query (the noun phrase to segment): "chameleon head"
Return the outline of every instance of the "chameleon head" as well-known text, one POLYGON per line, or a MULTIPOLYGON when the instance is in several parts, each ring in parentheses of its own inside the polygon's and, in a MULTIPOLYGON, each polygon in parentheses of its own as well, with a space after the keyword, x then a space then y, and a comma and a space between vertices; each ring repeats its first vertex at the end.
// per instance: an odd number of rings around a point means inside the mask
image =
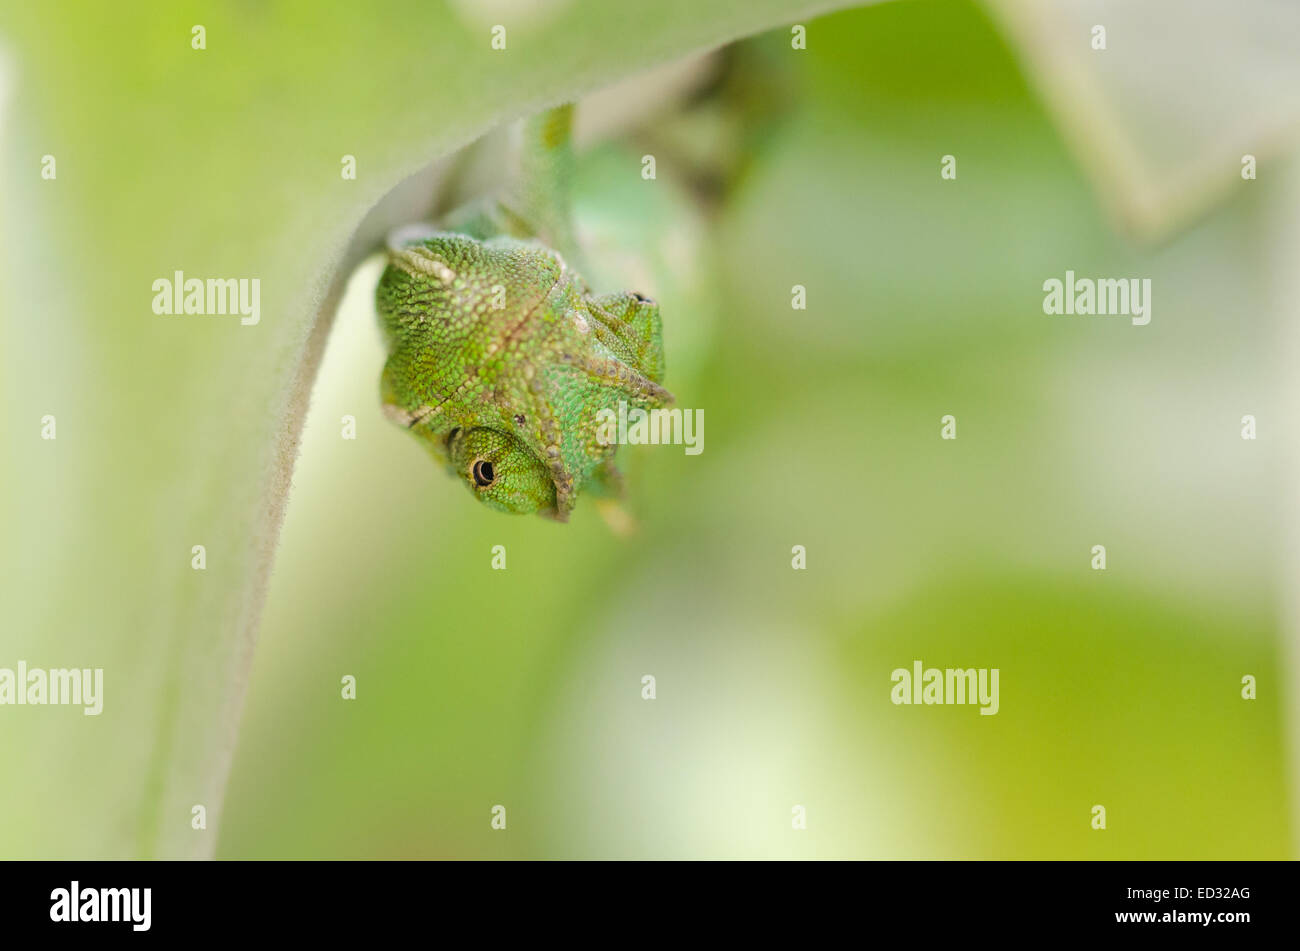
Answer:
POLYGON ((584 488, 605 489, 615 446, 595 438, 602 418, 625 404, 641 409, 664 405, 673 398, 661 385, 664 364, 659 306, 645 296, 631 293, 595 296, 559 256, 538 243, 501 236, 483 241, 462 234, 437 232, 416 242, 390 245, 390 261, 377 290, 377 305, 390 348, 381 386, 387 414, 425 441, 482 502, 502 512, 543 514, 564 522, 584 488))
POLYGON ((556 488, 548 469, 514 436, 491 428, 478 427, 467 430, 454 428, 448 438, 448 458, 452 472, 462 478, 472 493, 490 507, 507 512, 522 514, 554 512, 556 505, 556 488))

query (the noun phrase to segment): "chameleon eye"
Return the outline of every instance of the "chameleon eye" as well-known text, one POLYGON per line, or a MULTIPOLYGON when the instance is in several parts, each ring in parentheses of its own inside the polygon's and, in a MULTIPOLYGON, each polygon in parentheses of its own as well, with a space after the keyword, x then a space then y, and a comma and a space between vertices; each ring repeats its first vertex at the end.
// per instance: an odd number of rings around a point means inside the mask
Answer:
POLYGON ((476 485, 480 487, 489 487, 495 480, 495 473, 493 463, 488 460, 481 459, 474 462, 472 468, 472 475, 476 485))
POLYGON ((551 469, 523 442, 509 433, 487 427, 476 427, 461 431, 449 454, 449 469, 479 501, 499 511, 522 513, 534 513, 555 508, 557 495, 556 484, 551 469))
POLYGON ((638 292, 633 292, 632 296, 639 302, 652 304, 654 303, 653 299, 638 292))

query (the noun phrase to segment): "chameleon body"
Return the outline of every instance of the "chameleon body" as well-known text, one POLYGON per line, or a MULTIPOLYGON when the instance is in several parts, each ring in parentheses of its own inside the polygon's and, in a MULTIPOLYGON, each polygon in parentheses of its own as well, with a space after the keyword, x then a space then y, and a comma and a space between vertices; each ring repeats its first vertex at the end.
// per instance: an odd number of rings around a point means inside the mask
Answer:
POLYGON ((571 107, 561 107, 525 123, 519 180, 505 195, 455 211, 438 230, 415 238, 389 239, 388 262, 377 289, 377 305, 389 352, 380 383, 385 413, 426 444, 436 457, 486 505, 505 512, 542 514, 564 522, 583 491, 605 495, 619 493, 622 482, 612 462, 617 445, 601 441, 601 410, 664 407, 673 397, 662 385, 665 368, 659 305, 639 293, 594 294, 570 262, 578 258, 567 207, 573 159, 569 146, 571 107))

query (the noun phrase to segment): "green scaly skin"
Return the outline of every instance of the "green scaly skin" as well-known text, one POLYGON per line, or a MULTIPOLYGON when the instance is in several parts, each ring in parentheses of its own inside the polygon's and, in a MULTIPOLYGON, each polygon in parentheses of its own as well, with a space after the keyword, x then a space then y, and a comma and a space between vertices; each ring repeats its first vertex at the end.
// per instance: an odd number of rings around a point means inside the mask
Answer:
POLYGON ((569 213, 571 107, 565 105, 526 122, 519 183, 505 196, 457 210, 442 223, 445 229, 407 241, 390 240, 389 261, 377 288, 377 305, 390 353, 380 382, 385 413, 412 432, 485 504, 500 511, 539 514, 566 521, 580 493, 615 494, 622 484, 612 462, 617 445, 603 445, 597 437, 600 410, 618 411, 620 401, 644 411, 669 404, 673 398, 663 387, 664 359, 660 310, 650 298, 632 292, 596 296, 569 263, 578 259, 569 213))

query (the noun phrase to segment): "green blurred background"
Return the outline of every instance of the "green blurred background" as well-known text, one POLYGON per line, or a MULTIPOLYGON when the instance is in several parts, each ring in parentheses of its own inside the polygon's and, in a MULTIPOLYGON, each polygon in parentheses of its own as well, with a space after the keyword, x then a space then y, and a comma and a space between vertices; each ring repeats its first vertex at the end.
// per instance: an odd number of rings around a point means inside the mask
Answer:
MULTIPOLYGON (((786 30, 759 39, 732 66, 764 90, 778 77, 792 99, 717 210, 705 247, 717 269, 717 313, 699 313, 662 285, 671 382, 681 405, 705 409, 705 452, 690 458, 677 447, 627 448, 639 534, 614 537, 588 505, 569 527, 485 514, 382 419, 372 393, 382 355, 372 312, 373 265, 350 288, 315 397, 267 610, 218 853, 223 856, 501 856, 1278 857, 1286 853, 1280 712, 1275 689, 1248 703, 1238 696, 1242 673, 1278 683, 1277 622, 1269 603, 1269 565, 1277 546, 1268 510, 1268 446, 1239 439, 1240 413, 1268 414, 1274 394, 1240 368, 1268 359, 1214 302, 1251 209, 1234 209, 1155 255, 1140 255, 1113 236, 989 23, 968 3, 894 5, 840 14, 812 25, 814 55, 790 54, 786 30), (1154 276, 1153 324, 1054 321, 1041 314, 1041 282, 1069 267, 1084 273, 1154 276), (889 671, 913 662, 1001 668, 1002 712, 983 718, 973 708, 893 706, 889 671), (340 675, 357 676, 357 702, 339 700, 340 675), (958 180, 939 179, 941 155, 958 155, 958 180), (1092 572, 1090 547, 1107 544, 1110 568, 1092 572), (358 416, 357 442, 338 438, 343 414, 358 416), (943 414, 958 416, 958 440, 938 439, 943 414), (1107 805, 1108 830, 1090 829, 1092 804, 1107 805), (808 808, 807 832, 791 831, 792 804, 808 808), (808 310, 791 310, 791 285, 808 287, 808 310), (507 832, 490 828, 490 808, 507 806, 507 832), (808 570, 791 570, 794 544, 807 546, 808 570), (490 569, 492 546, 505 545, 508 570, 490 569), (657 700, 641 699, 642 675, 657 677, 657 700), (686 325, 714 322, 706 341, 686 325)), ((584 174, 584 198, 624 208, 649 190, 628 143, 618 181, 584 174)))
MULTIPOLYGON (((1289 303, 1272 254, 1294 236, 1282 176, 1253 183, 1153 243, 1123 236, 984 6, 963 0, 888 3, 808 20, 808 50, 794 51, 785 25, 702 60, 692 82, 583 146, 579 210, 601 291, 633 286, 661 300, 671 386, 680 406, 705 410, 705 452, 694 457, 672 446, 621 449, 637 533, 616 535, 588 501, 567 526, 485 511, 380 414, 376 387, 383 354, 372 301, 381 261, 368 257, 350 277, 316 382, 256 644, 214 855, 261 858, 1282 858, 1292 856, 1285 697, 1289 526, 1289 303), (1065 273, 1153 279, 1152 323, 1044 316, 1041 282, 1065 273), (920 659, 928 666, 1000 668, 1000 713, 981 717, 973 706, 894 706, 889 673, 920 659), (641 181, 641 154, 657 155, 658 180, 641 181), (1245 413, 1261 421, 1258 441, 1239 438, 1245 413), (1090 570, 1094 544, 1107 546, 1108 570, 1090 570), (939 439, 944 414, 957 417, 958 440, 939 439), (1240 698, 1244 674, 1258 678, 1258 700, 1240 698), (957 180, 940 179, 943 155, 957 156, 957 180), (791 570, 791 546, 806 546, 807 570, 791 570), (793 284, 807 287, 807 310, 791 310, 793 284), (1093 804, 1107 807, 1106 831, 1090 828, 1093 804), (357 439, 340 439, 342 416, 356 416, 357 439), (807 830, 791 829, 793 805, 807 808, 807 830), (507 830, 490 827, 495 804, 507 807, 507 830), (357 699, 340 699, 343 676, 356 677, 357 699), (641 699, 645 674, 657 678, 657 699, 641 699), (490 568, 495 545, 507 550, 507 570, 490 568)), ((41 852, 41 828, 8 811, 10 854, 41 852)), ((151 855, 151 847, 109 844, 107 851, 151 855)), ((106 602, 107 614, 145 607, 106 602)))

